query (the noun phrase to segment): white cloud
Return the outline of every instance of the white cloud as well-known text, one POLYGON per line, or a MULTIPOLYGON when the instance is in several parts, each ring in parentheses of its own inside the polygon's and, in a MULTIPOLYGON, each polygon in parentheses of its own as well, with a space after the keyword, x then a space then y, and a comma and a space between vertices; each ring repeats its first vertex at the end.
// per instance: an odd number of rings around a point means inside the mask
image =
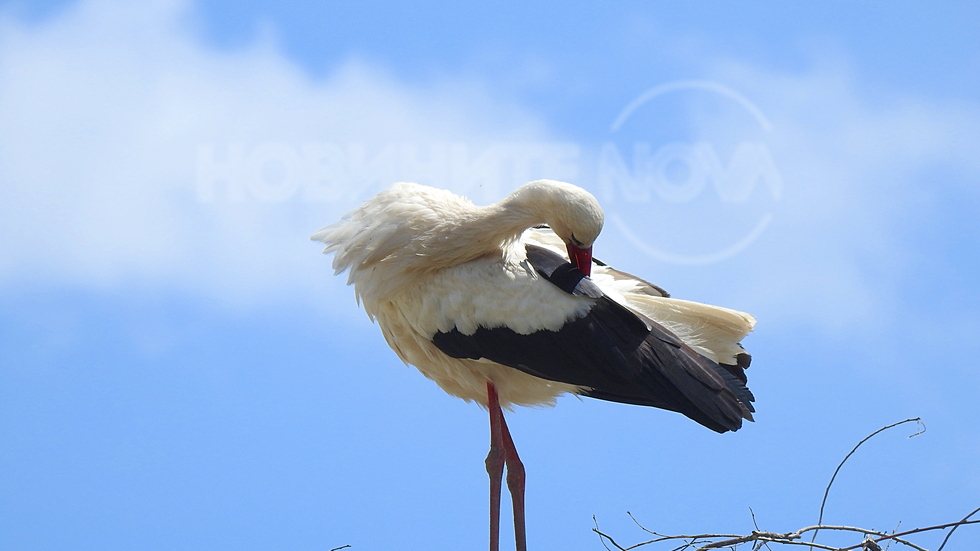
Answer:
MULTIPOLYGON (((217 52, 198 42, 188 28, 194 13, 182 2, 133 3, 90 0, 38 25, 0 16, 0 287, 31 281, 90 286, 145 285, 179 288, 236 302, 311 295, 318 287, 338 289, 342 278, 325 278, 328 263, 305 238, 387 182, 404 174, 469 192, 477 202, 494 199, 533 170, 595 188, 587 150, 605 137, 579 151, 574 144, 555 143, 546 125, 533 113, 495 99, 491 89, 467 77, 411 87, 360 60, 352 59, 323 79, 313 80, 267 38, 239 51, 217 52), (312 186, 315 160, 336 159, 345 172, 326 188, 312 186), (247 174, 231 183, 242 191, 240 202, 218 176, 238 147, 247 174), (248 166, 263 153, 286 163, 248 166), (503 156, 511 161, 503 175, 488 166, 503 156), (302 182, 290 180, 290 167, 302 170, 302 182)), ((680 281, 700 299, 828 327, 848 328, 876 320, 895 306, 895 286, 911 254, 898 239, 894 226, 917 203, 923 184, 914 174, 932 165, 954 166, 968 175, 980 175, 977 105, 939 105, 894 93, 871 92, 844 63, 830 62, 793 74, 763 70, 742 62, 729 62, 695 70, 750 97, 774 124, 765 139, 784 181, 780 200, 763 205, 774 217, 761 237, 737 256, 707 269, 670 266, 637 255, 610 224, 600 256, 675 289, 680 281)), ((692 217, 691 239, 726 231, 724 221, 692 217)), ((723 135, 731 121, 711 117, 693 122, 712 136, 723 135)), ((658 213, 638 211, 634 215, 656 220, 658 213)), ((651 229, 638 217, 636 229, 651 229)), ((350 292, 332 293, 347 300, 350 292)))
POLYGON ((861 81, 843 62, 826 60, 803 74, 772 74, 733 63, 717 70, 718 78, 735 84, 763 105, 775 128, 770 142, 787 184, 767 246, 755 259, 779 268, 754 289, 755 300, 779 311, 804 310, 793 317, 810 318, 826 326, 849 330, 867 323, 880 326, 895 323, 894 315, 908 313, 901 302, 922 291, 905 288, 908 269, 917 262, 915 246, 906 241, 911 225, 923 223, 916 211, 927 196, 980 179, 980 105, 944 105, 926 98, 913 97, 898 90, 885 90, 861 81), (965 176, 959 181, 941 180, 932 176, 937 167, 965 176))
MULTIPOLYGON (((0 285, 42 279, 57 284, 111 286, 126 283, 175 286, 239 301, 314 285, 327 264, 306 237, 366 197, 355 197, 342 185, 334 189, 336 200, 276 202, 254 200, 232 202, 222 188, 211 203, 198 199, 198 151, 212 146, 220 158, 236 143, 253 152, 267 144, 300 153, 306 143, 361 147, 370 158, 382 144, 452 142, 476 144, 542 137, 542 127, 531 115, 491 100, 478 84, 442 82, 414 89, 357 60, 348 61, 323 80, 311 80, 268 39, 242 50, 220 54, 198 43, 188 30, 189 8, 182 2, 133 3, 110 1, 84 1, 52 20, 33 26, 5 16, 0 24, 0 229, 5 237, 0 248, 0 285)), ((269 181, 275 181, 277 164, 271 163, 269 181)))
MULTIPOLYGON (((694 138, 718 143, 724 162, 729 162, 733 143, 747 135, 765 142, 782 177, 782 191, 778 201, 759 191, 747 203, 726 205, 715 199, 714 208, 699 208, 697 201, 677 208, 679 224, 671 228, 691 243, 705 232, 733 243, 752 226, 737 227, 711 215, 724 214, 721 209, 744 210, 755 221, 763 211, 772 213, 772 221, 758 239, 738 255, 699 270, 630 258, 625 250, 616 251, 621 258, 629 258, 638 273, 663 274, 659 282, 669 289, 684 285, 702 300, 711 300, 755 312, 764 322, 814 324, 826 329, 867 335, 884 330, 909 314, 905 303, 910 293, 922 293, 922 289, 901 288, 918 260, 916 246, 905 239, 923 219, 914 215, 926 196, 980 181, 980 106, 972 104, 947 105, 894 90, 874 89, 839 60, 819 59, 814 67, 798 73, 783 73, 765 70, 742 61, 721 63, 705 70, 713 82, 723 83, 751 100, 772 124, 772 131, 752 133, 759 125, 746 122, 745 109, 735 108, 729 117, 724 110, 692 119, 694 138), (937 167, 962 177, 955 181, 941 180, 931 175, 937 167)), ((677 243, 676 235, 656 235, 657 205, 651 204, 649 221, 634 215, 635 225, 656 240, 677 243)), ((973 185, 967 192, 977 194, 980 189, 973 185)))

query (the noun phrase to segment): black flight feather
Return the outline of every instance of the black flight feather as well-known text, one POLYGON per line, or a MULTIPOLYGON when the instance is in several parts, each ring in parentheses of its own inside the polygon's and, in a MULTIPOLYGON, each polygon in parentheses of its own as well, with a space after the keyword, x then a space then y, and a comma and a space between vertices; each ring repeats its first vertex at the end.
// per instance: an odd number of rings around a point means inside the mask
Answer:
POLYGON ((558 331, 540 330, 524 336, 506 327, 480 328, 472 335, 464 335, 455 328, 448 332, 437 332, 431 340, 440 350, 452 357, 474 359, 485 358, 520 370, 543 379, 586 387, 585 395, 599 399, 661 408, 681 413, 718 433, 741 428, 742 419, 751 419, 753 397, 745 385, 741 366, 722 366, 699 354, 672 333, 652 320, 626 308, 606 296, 590 279, 560 256, 544 248, 528 245, 528 262, 543 277, 567 293, 594 300, 593 306, 585 317, 568 322, 558 331))

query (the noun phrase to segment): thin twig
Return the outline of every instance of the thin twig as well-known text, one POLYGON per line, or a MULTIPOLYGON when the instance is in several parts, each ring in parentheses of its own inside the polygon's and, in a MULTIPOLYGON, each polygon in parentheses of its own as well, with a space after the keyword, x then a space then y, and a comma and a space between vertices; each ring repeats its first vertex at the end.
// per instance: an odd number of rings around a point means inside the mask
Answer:
POLYGON ((838 465, 825 490, 820 511, 820 523, 802 528, 793 532, 779 533, 760 530, 754 511, 749 508, 755 530, 750 535, 717 534, 679 535, 666 535, 646 528, 627 510, 628 515, 641 530, 655 537, 651 540, 624 547, 619 544, 610 536, 600 531, 594 515, 595 531, 607 551, 612 551, 606 544, 606 540, 620 551, 629 551, 644 546, 666 541, 683 541, 674 551, 685 551, 693 547, 700 551, 724 548, 736 549, 740 545, 753 542, 753 551, 759 551, 763 545, 770 551, 769 543, 804 546, 829 551, 851 551, 859 549, 866 551, 882 551, 878 543, 887 541, 886 551, 893 542, 906 546, 917 551, 928 550, 903 538, 908 535, 950 528, 937 551, 942 551, 952 534, 961 525, 980 524, 980 520, 969 520, 980 511, 979 507, 959 521, 898 532, 901 522, 890 533, 856 527, 839 525, 822 525, 822 519, 830 489, 846 461, 866 442, 879 433, 902 424, 915 421, 923 427, 908 438, 924 433, 925 427, 919 418, 911 418, 881 428, 861 440, 838 465), (833 530, 859 533, 865 536, 860 543, 845 547, 834 547, 814 541, 820 530, 833 530), (813 532, 810 542, 802 541, 803 535, 808 532, 813 532))
MULTIPOLYGON (((901 521, 899 521, 895 528, 892 531, 893 536, 898 530, 901 524, 901 521)), ((889 541, 885 548, 885 551, 889 551, 891 543, 895 540, 889 540, 889 541)))
POLYGON ((622 551, 628 551, 643 546, 664 541, 677 540, 692 540, 680 548, 688 547, 695 544, 700 540, 721 538, 735 539, 745 537, 740 535, 724 534, 677 535, 665 535, 650 531, 650 533, 659 537, 648 541, 635 544, 628 547, 624 547, 615 542, 611 536, 602 532, 597 527, 592 530, 601 537, 608 539, 614 546, 622 551))
MULTIPOLYGON (((922 425, 921 418, 917 417, 908 419, 885 426, 875 431, 860 441, 844 458, 836 468, 825 490, 821 504, 817 524, 818 525, 822 524, 825 506, 829 495, 829 492, 840 470, 847 461, 857 450, 862 445, 876 435, 884 431, 902 424, 915 421, 922 425)), ((910 436, 910 438, 918 435, 925 431, 923 424, 923 429, 916 433, 910 436)), ((811 542, 815 541, 817 534, 817 530, 812 534, 811 542)))
POLYGON ((646 532, 657 536, 661 536, 663 535, 648 529, 641 524, 632 514, 630 511, 626 511, 627 514, 636 525, 642 530, 646 532))
POLYGON ((954 526, 951 529, 946 535, 940 546, 936 551, 942 551, 954 531, 961 525, 966 524, 970 517, 979 512, 980 512, 980 508, 977 508, 970 513, 962 519, 961 523, 958 523, 954 526))
MULTIPOLYGON (((980 524, 980 520, 970 521, 965 521, 961 521, 910 530, 891 535, 884 535, 874 540, 878 542, 893 538, 896 542, 901 543, 922 551, 927 551, 922 548, 915 545, 899 537, 911 534, 937 530, 969 524, 980 524)), ((849 547, 841 548, 841 551, 847 551, 853 549, 857 549, 861 545, 855 545, 849 547)))
POLYGON ((730 547, 751 541, 763 541, 787 545, 812 546, 818 549, 822 549, 830 551, 838 551, 838 548, 816 543, 776 539, 770 539, 766 538, 762 540, 754 540, 754 536, 746 536, 747 539, 737 539, 714 542, 708 545, 698 548, 698 550, 718 549, 724 547, 730 547))
MULTIPOLYGON (((749 509, 752 519, 754 527, 756 532, 760 532, 761 530, 756 520, 756 517, 753 510, 750 506, 749 509)), ((753 546, 753 551, 758 551, 763 545, 770 551, 772 551, 767 542, 761 541, 753 546)))
MULTIPOLYGON (((883 532, 856 527, 836 525, 815 525, 800 529, 794 532, 784 534, 768 532, 755 532, 750 536, 744 536, 738 539, 743 541, 730 540, 715 542, 711 545, 715 547, 722 547, 754 540, 771 542, 786 545, 797 545, 808 546, 812 545, 817 548, 838 550, 839 548, 808 542, 798 541, 804 533, 821 529, 826 530, 851 531, 870 536, 888 536, 883 532)), ((919 551, 927 551, 913 544, 895 537, 896 542, 903 543, 919 551)))
POLYGON ((328 551, 339 551, 339 550, 347 548, 351 548, 351 545, 347 544, 339 547, 334 548, 328 551))
POLYGON ((694 546, 699 550, 719 549, 727 547, 734 548, 739 545, 751 542, 774 543, 784 545, 810 546, 814 548, 830 551, 849 551, 864 547, 868 548, 868 541, 875 544, 886 541, 899 543, 917 551, 927 551, 926 549, 903 538, 902 536, 952 527, 967 524, 980 524, 980 520, 962 520, 957 522, 920 528, 889 534, 884 532, 857 527, 838 525, 813 525, 788 533, 779 533, 757 530, 747 535, 716 534, 680 535, 663 535, 650 530, 645 531, 658 536, 651 540, 624 547, 619 544, 610 536, 600 531, 597 526, 592 530, 602 538, 606 539, 620 551, 629 551, 646 545, 673 540, 682 540, 686 542, 672 551, 679 551, 694 546), (801 541, 803 534, 819 530, 834 530, 860 533, 867 537, 862 542, 848 547, 835 547, 819 543, 801 541))
POLYGON ((595 527, 592 530, 600 536, 600 541, 606 550, 610 551, 603 538, 607 538, 612 544, 622 551, 625 549, 619 545, 609 536, 599 531, 596 517, 593 514, 593 519, 595 527))

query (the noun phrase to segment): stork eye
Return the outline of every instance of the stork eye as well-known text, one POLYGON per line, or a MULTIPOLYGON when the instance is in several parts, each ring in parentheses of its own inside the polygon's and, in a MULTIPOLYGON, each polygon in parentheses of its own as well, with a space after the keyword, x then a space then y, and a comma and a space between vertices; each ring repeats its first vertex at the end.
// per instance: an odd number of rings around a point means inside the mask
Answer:
POLYGON ((584 243, 583 243, 579 240, 572 234, 570 238, 573 244, 578 247, 584 247, 584 243))

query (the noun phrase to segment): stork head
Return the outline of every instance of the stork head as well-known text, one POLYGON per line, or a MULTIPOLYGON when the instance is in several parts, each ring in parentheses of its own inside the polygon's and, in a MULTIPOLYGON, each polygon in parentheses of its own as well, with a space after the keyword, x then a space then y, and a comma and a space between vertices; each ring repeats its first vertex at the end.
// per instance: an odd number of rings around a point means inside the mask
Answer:
POLYGON ((593 195, 581 188, 570 184, 549 180, 539 180, 522 186, 512 197, 518 196, 524 204, 531 206, 537 213, 539 218, 547 224, 566 245, 570 261, 588 276, 591 270, 592 246, 602 229, 604 218, 603 212, 598 202, 593 195))
POLYGON ((587 275, 591 275, 592 251, 594 242, 602 229, 603 215, 601 208, 592 196, 583 190, 574 188, 592 200, 588 202, 565 203, 564 208, 556 211, 557 216, 546 221, 555 233, 565 243, 569 258, 572 264, 587 275))

